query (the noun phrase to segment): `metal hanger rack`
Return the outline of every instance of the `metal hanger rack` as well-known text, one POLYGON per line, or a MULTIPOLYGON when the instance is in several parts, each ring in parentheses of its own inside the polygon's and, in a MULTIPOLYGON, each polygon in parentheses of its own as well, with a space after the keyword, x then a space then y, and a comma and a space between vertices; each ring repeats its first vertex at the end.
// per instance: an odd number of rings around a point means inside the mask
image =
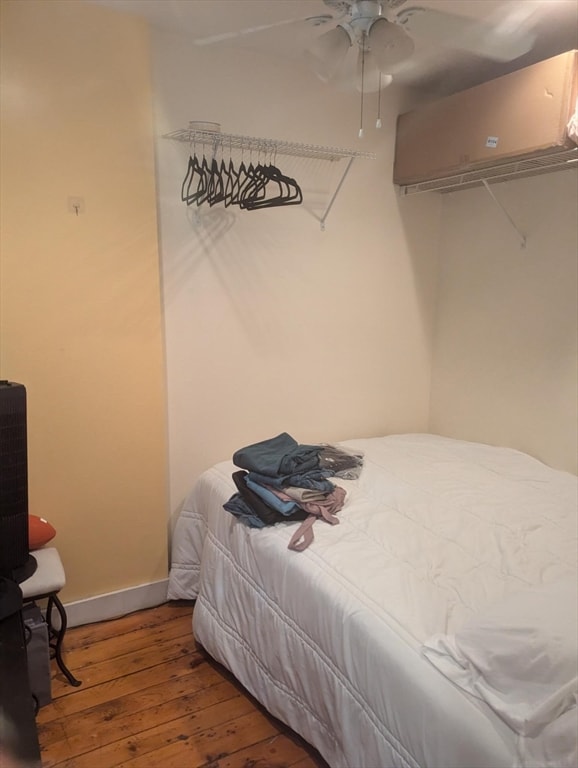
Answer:
POLYGON ((376 159, 376 155, 370 152, 366 152, 272 139, 252 137, 234 134, 222 133, 218 123, 200 123, 195 121, 190 123, 188 129, 180 129, 163 135, 163 138, 188 143, 192 148, 196 145, 210 146, 213 154, 222 149, 238 149, 250 152, 257 152, 317 159, 336 162, 347 157, 348 161, 322 217, 315 217, 320 221, 321 229, 325 231, 325 222, 346 177, 355 159, 361 158, 368 159, 376 159))
POLYGON ((446 193, 483 186, 516 233, 523 249, 527 245, 527 236, 517 226, 505 207, 497 198, 490 186, 505 181, 532 177, 543 174, 576 168, 578 163, 578 146, 567 149, 561 149, 541 157, 528 157, 473 170, 465 170, 455 175, 399 186, 400 195, 404 196, 427 192, 435 192, 446 193))

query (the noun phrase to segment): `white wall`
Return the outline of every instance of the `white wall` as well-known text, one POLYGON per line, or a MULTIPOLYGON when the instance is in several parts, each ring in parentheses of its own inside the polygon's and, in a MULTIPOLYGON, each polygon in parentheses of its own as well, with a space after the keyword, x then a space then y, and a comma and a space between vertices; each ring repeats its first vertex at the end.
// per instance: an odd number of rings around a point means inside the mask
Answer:
POLYGON ((519 448, 556 467, 576 472, 578 445, 578 171, 572 170, 495 185, 493 191, 527 239, 527 246, 522 250, 515 232, 483 187, 444 195, 439 302, 432 381, 431 430, 442 434, 519 448))
POLYGON ((199 218, 179 200, 189 149, 186 145, 159 138, 157 149, 169 423, 171 510, 175 514, 197 475, 212 463, 228 458, 237 447, 287 430, 302 442, 427 429, 433 317, 437 270, 436 249, 440 199, 435 196, 399 201, 390 180, 398 94, 385 91, 381 134, 371 127, 375 119, 368 99, 366 140, 358 141, 359 94, 334 92, 294 64, 248 51, 229 51, 221 47, 197 48, 172 33, 155 31, 155 78, 157 133, 188 127, 188 120, 214 120, 230 133, 378 152, 378 160, 356 160, 328 218, 325 233, 307 208, 330 200, 322 164, 278 157, 278 165, 303 185, 307 205, 256 212, 227 208, 201 209, 199 218))

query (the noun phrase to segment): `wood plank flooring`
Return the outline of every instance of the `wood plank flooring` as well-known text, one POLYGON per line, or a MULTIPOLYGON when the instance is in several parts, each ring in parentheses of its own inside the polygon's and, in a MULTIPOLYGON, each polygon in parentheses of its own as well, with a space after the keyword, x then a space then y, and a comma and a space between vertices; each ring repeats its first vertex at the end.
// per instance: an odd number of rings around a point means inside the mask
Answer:
POLYGON ((83 682, 80 688, 71 687, 52 661, 52 703, 40 709, 37 719, 43 768, 236 768, 329 768, 319 755, 295 734, 268 714, 234 679, 196 644, 191 630, 192 604, 170 603, 110 621, 69 629, 64 640, 65 661, 75 676, 83 682))

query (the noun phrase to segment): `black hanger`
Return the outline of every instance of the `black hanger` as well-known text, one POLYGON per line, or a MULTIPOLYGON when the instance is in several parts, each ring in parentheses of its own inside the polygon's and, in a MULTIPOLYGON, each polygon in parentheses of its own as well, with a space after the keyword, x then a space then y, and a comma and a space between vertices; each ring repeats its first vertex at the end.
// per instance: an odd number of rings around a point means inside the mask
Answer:
POLYGON ((207 183, 207 174, 205 166, 205 159, 203 156, 203 164, 199 164, 198 159, 196 154, 190 156, 186 175, 182 185, 181 199, 189 206, 198 201, 199 198, 204 199, 206 195, 207 183), (193 186, 196 178, 196 188, 193 186))
POLYGON ((264 170, 264 166, 259 163, 254 166, 251 163, 248 169, 247 182, 242 185, 239 195, 238 204, 242 209, 248 209, 251 204, 265 197, 265 190, 269 180, 264 170))
POLYGON ((240 170, 236 169, 231 158, 230 158, 226 173, 227 176, 225 185, 224 202, 225 207, 228 207, 234 203, 236 204, 236 197, 240 184, 240 170))
POLYGON ((189 156, 187 171, 181 187, 181 199, 189 206, 195 203, 199 206, 206 202, 211 206, 221 202, 227 207, 234 204, 245 210, 254 210, 300 204, 303 199, 301 188, 295 179, 287 176, 272 162, 266 165, 260 162, 247 164, 242 160, 237 170, 230 156, 228 166, 222 158, 219 164, 214 156, 209 165, 205 154, 200 163, 197 155, 194 153, 189 156))
POLYGON ((207 201, 211 207, 217 203, 224 201, 225 181, 223 173, 224 169, 226 171, 223 161, 221 161, 220 167, 217 161, 213 159, 211 166, 208 188, 207 201))
POLYGON ((267 167, 263 167, 261 171, 264 176, 268 179, 268 184, 277 184, 278 194, 272 197, 262 197, 258 199, 250 199, 245 206, 249 210, 258 210, 258 209, 300 204, 303 199, 301 188, 295 180, 283 174, 278 167, 270 163, 267 167))

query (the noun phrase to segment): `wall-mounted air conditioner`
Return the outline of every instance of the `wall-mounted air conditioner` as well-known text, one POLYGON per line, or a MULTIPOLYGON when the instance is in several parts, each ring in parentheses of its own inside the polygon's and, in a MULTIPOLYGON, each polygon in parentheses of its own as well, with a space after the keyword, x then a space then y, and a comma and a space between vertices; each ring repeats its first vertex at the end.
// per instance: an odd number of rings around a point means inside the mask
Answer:
POLYGON ((426 191, 448 191, 480 185, 484 180, 499 181, 578 166, 578 147, 569 134, 568 125, 575 113, 578 93, 578 51, 570 51, 557 56, 423 106, 398 117, 393 181, 404 194, 426 191))

